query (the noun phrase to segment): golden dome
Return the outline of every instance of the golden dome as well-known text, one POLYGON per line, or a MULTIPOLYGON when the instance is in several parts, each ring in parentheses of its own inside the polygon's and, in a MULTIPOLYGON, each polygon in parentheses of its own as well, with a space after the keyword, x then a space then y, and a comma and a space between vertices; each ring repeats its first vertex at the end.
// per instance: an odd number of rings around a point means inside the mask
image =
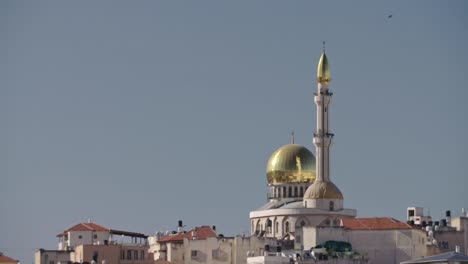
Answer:
POLYGON ((324 50, 320 58, 317 69, 317 81, 320 83, 328 83, 330 80, 330 70, 328 60, 324 50))
POLYGON ((316 181, 310 186, 309 186, 304 195, 304 199, 336 199, 343 200, 343 196, 341 192, 336 185, 331 182, 316 181))
POLYGON ((277 149, 271 156, 268 161, 266 170, 267 178, 269 184, 279 183, 308 182, 313 182, 316 176, 315 169, 315 164, 316 160, 313 154, 308 149, 303 146, 295 144, 288 144, 277 149))

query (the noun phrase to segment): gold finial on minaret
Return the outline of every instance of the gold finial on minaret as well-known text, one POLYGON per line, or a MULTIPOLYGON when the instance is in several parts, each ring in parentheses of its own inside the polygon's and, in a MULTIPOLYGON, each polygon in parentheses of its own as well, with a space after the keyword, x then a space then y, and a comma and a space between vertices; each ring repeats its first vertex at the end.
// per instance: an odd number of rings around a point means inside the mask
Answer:
POLYGON ((328 61, 327 57, 325 53, 325 40, 323 43, 323 51, 318 64, 317 71, 317 79, 318 83, 329 83, 331 78, 330 77, 330 70, 328 61))

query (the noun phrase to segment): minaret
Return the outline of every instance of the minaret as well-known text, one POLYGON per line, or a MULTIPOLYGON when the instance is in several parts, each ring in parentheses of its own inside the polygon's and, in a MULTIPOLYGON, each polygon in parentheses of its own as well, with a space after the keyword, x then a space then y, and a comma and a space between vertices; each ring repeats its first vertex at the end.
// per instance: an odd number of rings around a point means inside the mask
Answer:
POLYGON ((330 71, 327 57, 324 49, 320 58, 317 70, 318 91, 314 97, 315 104, 317 105, 317 130, 314 134, 314 138, 313 141, 316 147, 316 172, 317 174, 316 181, 322 181, 326 182, 330 181, 330 148, 332 141, 334 135, 330 132, 329 125, 329 108, 332 94, 329 89, 330 75, 330 71))
POLYGON ((313 141, 316 147, 316 178, 313 184, 309 186, 304 195, 304 207, 309 208, 317 208, 325 210, 334 211, 343 209, 343 195, 336 185, 330 180, 330 149, 334 134, 332 134, 329 128, 329 108, 332 94, 329 89, 330 77, 330 70, 327 57, 324 48, 318 64, 317 73, 318 90, 314 97, 314 100, 317 106, 317 130, 314 134, 313 141))

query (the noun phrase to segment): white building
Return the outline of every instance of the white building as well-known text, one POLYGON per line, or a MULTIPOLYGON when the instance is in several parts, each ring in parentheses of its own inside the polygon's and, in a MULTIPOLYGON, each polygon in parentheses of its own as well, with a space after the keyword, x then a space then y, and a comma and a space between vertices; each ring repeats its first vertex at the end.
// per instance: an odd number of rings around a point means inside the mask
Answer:
POLYGON ((210 263, 215 264, 228 263, 237 263, 242 264, 247 262, 247 255, 263 255, 265 251, 265 245, 276 245, 277 241, 272 238, 257 237, 253 236, 249 237, 244 236, 226 237, 217 234, 215 228, 207 226, 196 227, 188 231, 184 231, 179 223, 179 230, 172 232, 158 233, 154 236, 150 236, 148 239, 150 247, 149 252, 153 254, 155 261, 166 261, 173 264, 194 263, 210 263))
POLYGON ((120 263, 131 264, 148 264, 153 263, 153 256, 147 252, 149 248, 146 235, 139 233, 112 229, 90 222, 85 223, 79 223, 57 235, 59 239, 58 250, 52 250, 38 249, 35 254, 35 264, 57 264, 80 263, 109 263, 116 264, 120 263))

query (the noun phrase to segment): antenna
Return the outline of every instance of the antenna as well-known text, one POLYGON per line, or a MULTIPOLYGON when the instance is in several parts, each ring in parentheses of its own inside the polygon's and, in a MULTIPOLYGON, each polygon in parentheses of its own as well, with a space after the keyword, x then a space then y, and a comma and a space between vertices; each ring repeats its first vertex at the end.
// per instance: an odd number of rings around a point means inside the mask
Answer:
POLYGON ((295 144, 295 136, 294 138, 295 135, 293 130, 291 133, 291 144, 295 144))
POLYGON ((323 43, 323 51, 325 51, 325 46, 326 42, 325 41, 321 42, 323 43))

